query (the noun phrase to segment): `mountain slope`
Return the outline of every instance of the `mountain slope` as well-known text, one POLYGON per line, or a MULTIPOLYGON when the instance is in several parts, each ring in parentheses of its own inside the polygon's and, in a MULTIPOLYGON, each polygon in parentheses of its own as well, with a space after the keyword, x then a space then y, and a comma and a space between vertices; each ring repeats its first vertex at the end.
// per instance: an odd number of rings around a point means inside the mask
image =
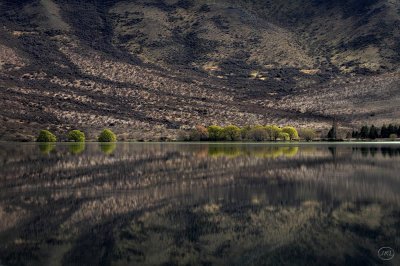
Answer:
POLYGON ((360 1, 257 1, 228 0, 224 1, 98 1, 94 2, 53 0, 31 1, 0 1, 0 111, 0 140, 32 140, 39 129, 46 128, 58 134, 62 140, 66 131, 75 128, 83 129, 92 140, 103 127, 110 127, 123 139, 156 139, 163 136, 174 137, 178 128, 188 128, 199 124, 238 125, 273 124, 315 128, 324 131, 329 125, 336 114, 344 128, 350 128, 365 123, 396 122, 400 109, 398 103, 398 76, 400 6, 395 2, 379 0, 360 1))

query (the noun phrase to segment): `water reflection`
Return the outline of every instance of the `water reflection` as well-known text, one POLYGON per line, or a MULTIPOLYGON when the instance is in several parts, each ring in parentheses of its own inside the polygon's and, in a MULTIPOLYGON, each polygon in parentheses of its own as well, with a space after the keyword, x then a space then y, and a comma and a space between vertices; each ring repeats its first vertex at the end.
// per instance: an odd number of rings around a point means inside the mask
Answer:
POLYGON ((215 144, 211 144, 208 148, 208 155, 212 157, 224 156, 231 157, 235 157, 240 155, 249 156, 260 157, 260 158, 264 157, 268 158, 270 157, 289 156, 293 156, 297 154, 299 147, 295 146, 268 146, 256 145, 252 146, 246 145, 237 145, 215 144))
POLYGON ((43 155, 36 145, 1 145, 0 154, 0 265, 275 265, 399 265, 400 221, 400 168, 399 145, 330 145, 176 144, 115 144, 105 150, 96 143, 89 143, 85 146, 57 145, 49 155, 43 155), (391 261, 383 262, 376 254, 381 246, 394 248, 396 255, 391 261))
POLYGON ((104 154, 110 154, 114 151, 116 147, 116 143, 112 142, 113 143, 99 143, 99 146, 101 150, 104 154))
POLYGON ((51 151, 56 147, 56 144, 52 143, 41 143, 36 145, 38 146, 38 147, 41 153, 46 154, 47 154, 51 151))
POLYGON ((73 153, 74 154, 78 154, 84 151, 85 147, 85 143, 68 143, 68 148, 69 152, 73 153))

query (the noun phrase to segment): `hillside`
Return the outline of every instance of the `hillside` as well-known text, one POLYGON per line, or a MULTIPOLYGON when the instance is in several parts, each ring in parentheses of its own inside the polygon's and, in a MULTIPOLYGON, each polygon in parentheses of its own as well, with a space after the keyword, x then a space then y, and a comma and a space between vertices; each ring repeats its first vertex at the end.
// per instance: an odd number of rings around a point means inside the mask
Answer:
POLYGON ((358 127, 361 123, 380 124, 399 121, 398 89, 400 4, 395 1, 372 0, 364 1, 323 0, 306 1, 272 0, 176 1, 172 0, 104 1, 87 2, 83 1, 38 0, 34 1, 0 1, 0 140, 33 140, 39 129, 46 128, 62 136, 68 129, 77 128, 84 130, 90 139, 94 139, 102 128, 109 127, 118 134, 120 139, 157 139, 164 136, 173 138, 178 128, 189 128, 195 125, 222 125, 235 124, 239 126, 261 124, 292 125, 298 127, 309 127, 322 131, 327 130, 335 114, 343 128, 358 127))

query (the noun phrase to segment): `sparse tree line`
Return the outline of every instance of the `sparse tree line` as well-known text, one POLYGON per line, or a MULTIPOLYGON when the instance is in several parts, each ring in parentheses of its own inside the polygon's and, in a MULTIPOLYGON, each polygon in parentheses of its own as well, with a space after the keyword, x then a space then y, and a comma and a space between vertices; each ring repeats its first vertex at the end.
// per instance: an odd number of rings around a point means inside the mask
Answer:
MULTIPOLYGON (((99 134, 98 139, 99 142, 116 142, 116 135, 111 131, 107 129, 105 129, 99 134)), ((82 132, 78 130, 73 130, 68 133, 67 140, 70 142, 85 142, 85 134, 82 132)), ((56 142, 56 136, 50 132, 46 130, 41 130, 38 136, 36 141, 39 142, 56 142)))
MULTIPOLYGON (((397 125, 389 124, 387 127, 384 123, 380 129, 372 125, 369 128, 367 125, 363 125, 360 129, 359 131, 354 131, 351 133, 351 137, 353 138, 360 139, 369 139, 386 138, 394 139, 398 138, 399 135, 400 137, 400 125, 396 126, 397 125)), ((350 133, 348 133, 348 137, 349 139, 350 133)))
POLYGON ((281 128, 275 125, 271 126, 270 125, 262 126, 246 126, 239 128, 233 125, 230 125, 223 128, 215 125, 212 125, 206 128, 203 126, 198 126, 190 130, 179 130, 177 138, 178 141, 250 141, 284 141, 295 140, 300 138, 309 141, 313 140, 316 136, 315 132, 309 129, 303 129, 298 132, 294 127, 287 127, 281 128))

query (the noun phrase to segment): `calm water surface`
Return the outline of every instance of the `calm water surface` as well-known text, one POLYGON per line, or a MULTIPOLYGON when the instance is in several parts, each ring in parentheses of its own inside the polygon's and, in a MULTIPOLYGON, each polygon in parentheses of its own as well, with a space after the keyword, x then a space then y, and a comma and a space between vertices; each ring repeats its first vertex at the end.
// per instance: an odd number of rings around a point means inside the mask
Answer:
POLYGON ((33 144, 4 144, 0 145, 0 265, 265 265, 400 265, 400 144, 307 144, 291 145, 251 144, 151 144, 124 143, 105 145, 94 143, 84 145, 78 144, 37 145, 33 144))

